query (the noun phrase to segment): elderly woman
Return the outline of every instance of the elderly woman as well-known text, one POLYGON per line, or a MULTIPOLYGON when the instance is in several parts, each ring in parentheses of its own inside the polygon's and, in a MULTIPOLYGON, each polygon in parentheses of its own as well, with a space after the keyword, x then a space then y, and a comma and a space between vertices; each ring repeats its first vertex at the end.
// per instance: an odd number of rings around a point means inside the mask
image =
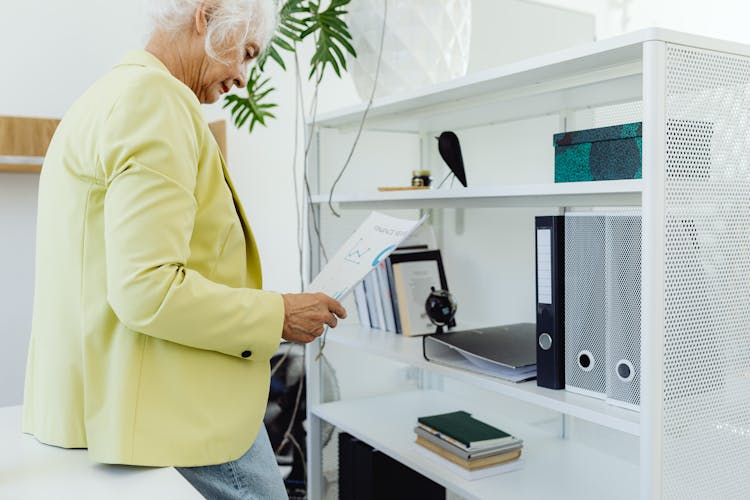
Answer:
POLYGON ((92 461, 147 466, 174 466, 208 498, 287 498, 262 421, 269 387, 269 361, 281 341, 310 342, 347 314, 340 303, 322 294, 282 294, 261 290, 261 268, 256 245, 216 144, 202 115, 200 103, 213 103, 234 86, 244 87, 248 63, 264 49, 276 25, 273 0, 153 0, 155 28, 145 49, 131 52, 73 105, 61 122, 48 151, 40 180, 35 303, 26 382, 24 430, 45 443, 68 448, 88 448, 92 461))

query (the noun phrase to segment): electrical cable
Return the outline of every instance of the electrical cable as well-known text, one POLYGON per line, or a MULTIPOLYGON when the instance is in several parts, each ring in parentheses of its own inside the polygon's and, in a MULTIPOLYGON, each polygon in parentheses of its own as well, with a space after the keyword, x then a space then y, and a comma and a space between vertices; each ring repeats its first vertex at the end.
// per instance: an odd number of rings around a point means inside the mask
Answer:
POLYGON ((318 361, 321 356, 323 355, 323 351, 325 347, 326 343, 326 339, 328 330, 329 330, 328 324, 324 325, 324 330, 320 338, 321 338, 320 348, 318 353, 314 359, 318 361))
MULTIPOLYGON (((297 186, 297 175, 296 171, 299 127, 299 116, 301 112, 304 119, 304 94, 302 90, 302 82, 298 57, 295 44, 294 48, 295 72, 296 87, 295 96, 294 151, 293 155, 292 170, 295 198, 295 212, 297 223, 297 236, 299 260, 300 286, 300 291, 304 290, 304 278, 302 241, 304 237, 304 232, 302 228, 302 208, 297 186)), ((316 78, 313 99, 311 105, 311 119, 310 134, 305 141, 306 145, 303 160, 303 177, 306 189, 305 202, 312 206, 312 201, 307 173, 308 159, 313 134, 315 129, 320 78, 316 78)), ((299 444, 290 432, 296 420, 303 386, 307 382, 304 370, 300 377, 299 386, 295 404, 290 421, 281 443, 276 451, 277 454, 290 439, 300 454, 306 478, 306 457, 299 444)), ((327 261, 327 255, 320 234, 316 219, 312 216, 320 250, 327 261)), ((272 369, 271 376, 275 373, 290 353, 290 347, 272 369)))
POLYGON ((288 356, 291 349, 291 348, 287 349, 286 350, 286 351, 282 356, 272 368, 270 373, 270 377, 274 377, 273 376, 280 367, 283 362, 285 361, 288 356))
MULTIPOLYGON (((345 171, 349 164, 358 143, 364 124, 367 115, 372 104, 377 87, 380 65, 382 57, 387 15, 387 8, 388 0, 384 0, 383 21, 381 31, 380 43, 373 86, 367 105, 363 113, 358 130, 347 158, 344 165, 332 185, 329 194, 328 204, 331 211, 337 218, 341 215, 334 210, 332 203, 332 199, 335 187, 345 171)), ((323 354, 326 343, 327 334, 329 330, 328 326, 324 324, 324 330, 321 336, 320 349, 314 360, 318 361, 323 354)))
MULTIPOLYGON (((292 167, 295 198, 295 213, 297 221, 297 236, 300 272, 300 288, 303 289, 304 283, 303 254, 302 241, 304 234, 302 227, 302 208, 299 202, 296 168, 297 158, 299 118, 300 107, 304 115, 304 98, 299 67, 299 60, 295 49, 294 53, 296 81, 294 141, 294 150, 292 167)), ((387 0, 384 0, 383 23, 381 31, 380 44, 373 87, 356 136, 344 165, 332 185, 329 197, 329 207, 334 215, 341 217, 333 208, 331 202, 334 189, 350 162, 359 140, 367 114, 372 104, 377 84, 382 56, 387 14, 387 0)), ((320 78, 316 78, 316 82, 311 109, 310 132, 305 141, 305 151, 303 159, 303 179, 305 186, 305 201, 312 208, 312 197, 308 174, 308 158, 315 130, 320 78)), ((300 454, 306 478, 307 472, 306 457, 300 445, 290 432, 297 418, 303 385, 306 383, 306 375, 304 371, 301 376, 295 404, 290 421, 281 443, 275 452, 278 453, 290 440, 300 454)), ((323 244, 317 220, 313 215, 313 225, 319 247, 324 258, 328 260, 327 253, 323 244)), ((328 328, 326 324, 321 339, 321 348, 315 359, 317 360, 321 357, 328 328)), ((282 362, 289 356, 290 348, 276 364, 272 370, 272 374, 276 372, 282 362)), ((308 233, 311 240, 312 235, 308 233)))
POLYGON ((358 130, 347 158, 343 166, 334 181, 330 189, 328 202, 329 208, 336 217, 340 217, 340 214, 333 208, 332 201, 334 191, 336 186, 349 164, 357 145, 368 113, 371 107, 377 87, 383 50, 387 15, 387 8, 388 0, 384 0, 383 17, 380 39, 380 43, 375 72, 373 86, 369 99, 361 118, 358 130))
POLYGON ((290 422, 284 434, 285 437, 274 452, 278 454, 279 452, 287 442, 286 436, 291 430, 296 420, 298 410, 301 397, 302 390, 304 386, 304 374, 300 376, 300 380, 295 401, 295 405, 292 412, 292 417, 290 418, 290 422))
MULTIPOLYGON (((287 435, 289 439, 295 447, 300 455, 304 457, 304 452, 301 447, 300 445, 294 436, 290 434, 287 435)), ((303 457, 302 462, 302 463, 304 475, 305 479, 307 476, 307 470, 306 461, 303 457)))
MULTIPOLYGON (((297 171, 296 167, 297 163, 298 139, 299 133, 299 116, 300 102, 302 98, 301 93, 301 86, 297 84, 295 93, 294 130, 293 155, 292 166, 292 179, 294 192, 295 208, 295 212, 297 227, 296 235, 299 260, 299 269, 300 291, 304 290, 303 242, 303 235, 301 219, 302 206, 300 200, 297 183, 297 171)), ((296 50, 297 46, 295 42, 293 46, 296 60, 296 50)), ((298 70, 296 76, 296 80, 300 81, 298 70)))
MULTIPOLYGON (((313 211, 312 197, 308 175, 308 166, 309 152, 317 123, 316 119, 320 81, 320 77, 316 79, 310 113, 311 117, 310 122, 310 133, 305 139, 305 153, 303 159, 303 179, 305 186, 305 203, 307 203, 309 211, 313 211)), ((304 113, 304 96, 302 90, 302 82, 300 74, 298 54, 297 56, 296 50, 294 54, 296 79, 298 95, 301 100, 303 113, 304 113)), ((328 261, 327 253, 321 237, 317 219, 313 216, 311 217, 319 248, 326 262, 328 261)), ((298 232, 301 236, 304 232, 301 225, 298 225, 298 232)), ((308 233, 308 241, 312 247, 312 234, 308 233)), ((302 260, 302 252, 300 249, 300 267, 302 260)))

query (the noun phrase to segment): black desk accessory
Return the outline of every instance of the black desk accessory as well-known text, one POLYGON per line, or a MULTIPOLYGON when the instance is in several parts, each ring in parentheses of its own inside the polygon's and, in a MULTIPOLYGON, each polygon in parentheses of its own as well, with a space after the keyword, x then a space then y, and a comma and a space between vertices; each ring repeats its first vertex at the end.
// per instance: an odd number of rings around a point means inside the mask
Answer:
POLYGON ((435 333, 443 333, 443 327, 450 326, 453 319, 456 313, 457 305, 455 298, 448 290, 436 290, 435 287, 431 287, 431 291, 425 303, 425 310, 431 322, 437 326, 435 333))
POLYGON ((436 138, 438 141, 438 149, 441 156, 450 169, 465 188, 467 186, 467 182, 459 139, 455 133, 451 131, 444 131, 436 138))

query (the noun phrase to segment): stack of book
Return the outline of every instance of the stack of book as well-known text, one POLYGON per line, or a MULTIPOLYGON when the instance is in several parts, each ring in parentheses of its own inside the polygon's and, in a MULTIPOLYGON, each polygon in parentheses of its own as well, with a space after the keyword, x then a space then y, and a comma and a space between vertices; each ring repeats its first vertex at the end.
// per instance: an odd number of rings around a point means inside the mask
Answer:
MULTIPOLYGON (((436 327, 430 320, 425 309, 425 302, 433 287, 437 289, 448 289, 447 281, 440 250, 436 249, 426 249, 427 245, 419 245, 412 247, 402 247, 393 252, 389 257, 377 263, 371 272, 354 289, 354 296, 360 322, 363 326, 397 333, 409 336, 430 334, 435 332, 436 327)), ((449 326, 455 326, 455 320, 449 326)))
POLYGON ((456 411, 449 413, 419 417, 415 430, 418 449, 433 460, 440 463, 465 479, 472 480, 519 469, 524 462, 520 459, 523 444, 521 440, 495 427, 473 418, 470 414, 464 411, 456 411))

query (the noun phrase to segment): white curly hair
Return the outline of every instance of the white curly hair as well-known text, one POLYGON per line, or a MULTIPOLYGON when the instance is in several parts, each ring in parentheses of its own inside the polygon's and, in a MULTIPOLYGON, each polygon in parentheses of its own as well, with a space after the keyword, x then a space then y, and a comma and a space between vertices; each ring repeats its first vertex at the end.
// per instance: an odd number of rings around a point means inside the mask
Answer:
POLYGON ((230 45, 250 40, 258 44, 261 51, 266 50, 278 23, 276 4, 275 0, 145 0, 145 6, 150 22, 151 32, 158 29, 175 33, 187 28, 194 22, 196 10, 203 5, 209 15, 205 48, 207 55, 219 61, 225 61, 230 45))

